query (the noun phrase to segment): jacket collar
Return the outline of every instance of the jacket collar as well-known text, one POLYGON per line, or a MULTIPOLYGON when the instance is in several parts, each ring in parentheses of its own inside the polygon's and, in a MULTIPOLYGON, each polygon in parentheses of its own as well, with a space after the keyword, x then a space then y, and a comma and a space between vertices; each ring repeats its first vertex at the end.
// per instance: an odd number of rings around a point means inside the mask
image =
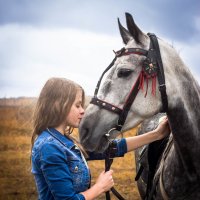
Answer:
POLYGON ((70 149, 72 149, 75 145, 73 141, 62 134, 54 128, 47 128, 46 131, 52 136, 60 142, 65 146, 70 149))

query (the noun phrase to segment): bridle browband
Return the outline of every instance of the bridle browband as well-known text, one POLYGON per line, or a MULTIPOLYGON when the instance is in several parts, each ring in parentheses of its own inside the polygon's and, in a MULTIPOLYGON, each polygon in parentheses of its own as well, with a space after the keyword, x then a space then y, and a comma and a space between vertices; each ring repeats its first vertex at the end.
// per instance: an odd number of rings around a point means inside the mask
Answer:
POLYGON ((154 77, 155 79, 156 75, 158 80, 159 85, 159 89, 161 96, 162 104, 162 108, 161 112, 167 112, 168 108, 168 101, 166 91, 165 79, 163 66, 159 48, 158 41, 156 35, 152 33, 148 33, 147 35, 149 36, 150 40, 150 46, 149 50, 147 50, 139 48, 126 48, 128 49, 123 48, 115 53, 115 57, 108 67, 105 69, 100 78, 98 82, 94 93, 94 97, 92 99, 90 103, 99 106, 99 107, 115 113, 119 115, 118 123, 117 124, 115 128, 116 130, 121 131, 122 127, 124 124, 131 106, 137 95, 141 87, 141 77, 146 77, 147 78, 154 77), (146 57, 146 58, 143 63, 143 67, 141 72, 136 81, 130 92, 122 109, 112 104, 98 98, 97 96, 102 79, 105 74, 114 64, 117 58, 123 56, 129 55, 131 54, 136 54, 141 55, 146 57))

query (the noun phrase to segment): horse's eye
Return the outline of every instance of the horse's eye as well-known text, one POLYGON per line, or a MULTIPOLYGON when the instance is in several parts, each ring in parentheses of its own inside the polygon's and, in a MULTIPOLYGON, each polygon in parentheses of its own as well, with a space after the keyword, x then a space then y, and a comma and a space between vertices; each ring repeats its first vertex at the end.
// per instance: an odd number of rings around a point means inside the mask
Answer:
POLYGON ((119 69, 117 75, 119 78, 124 77, 128 77, 132 72, 132 70, 128 69, 119 69))

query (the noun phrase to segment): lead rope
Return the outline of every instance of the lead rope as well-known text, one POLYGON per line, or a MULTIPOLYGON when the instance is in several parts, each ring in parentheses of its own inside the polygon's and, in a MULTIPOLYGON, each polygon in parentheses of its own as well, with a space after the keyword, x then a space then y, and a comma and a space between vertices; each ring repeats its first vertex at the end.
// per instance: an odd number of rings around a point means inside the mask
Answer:
MULTIPOLYGON (((113 142, 109 142, 109 146, 107 150, 106 149, 105 164, 105 171, 109 171, 111 166, 113 162, 113 159, 112 154, 114 150, 115 152, 116 148, 114 148, 113 142)), ((113 186, 111 189, 110 189, 115 196, 120 200, 125 200, 113 186)), ((107 191, 105 195, 106 195, 106 200, 110 200, 111 199, 110 196, 110 191, 107 191)))

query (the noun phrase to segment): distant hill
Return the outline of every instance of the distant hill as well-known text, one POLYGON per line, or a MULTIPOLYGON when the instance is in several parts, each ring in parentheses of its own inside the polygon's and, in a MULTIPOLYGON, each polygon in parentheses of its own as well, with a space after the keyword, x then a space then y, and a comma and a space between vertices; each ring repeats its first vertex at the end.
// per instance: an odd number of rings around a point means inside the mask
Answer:
MULTIPOLYGON (((31 106, 35 105, 36 101, 37 103, 37 98, 35 97, 20 97, 16 98, 0 98, 0 107, 12 107, 31 106)), ((89 103, 91 98, 90 96, 86 96, 86 100, 85 105, 87 107, 89 103)))
POLYGON ((19 97, 17 98, 0 98, 0 106, 3 107, 5 106, 6 108, 7 106, 10 107, 26 106, 27 106, 35 104, 37 100, 37 98, 31 97, 19 97))

